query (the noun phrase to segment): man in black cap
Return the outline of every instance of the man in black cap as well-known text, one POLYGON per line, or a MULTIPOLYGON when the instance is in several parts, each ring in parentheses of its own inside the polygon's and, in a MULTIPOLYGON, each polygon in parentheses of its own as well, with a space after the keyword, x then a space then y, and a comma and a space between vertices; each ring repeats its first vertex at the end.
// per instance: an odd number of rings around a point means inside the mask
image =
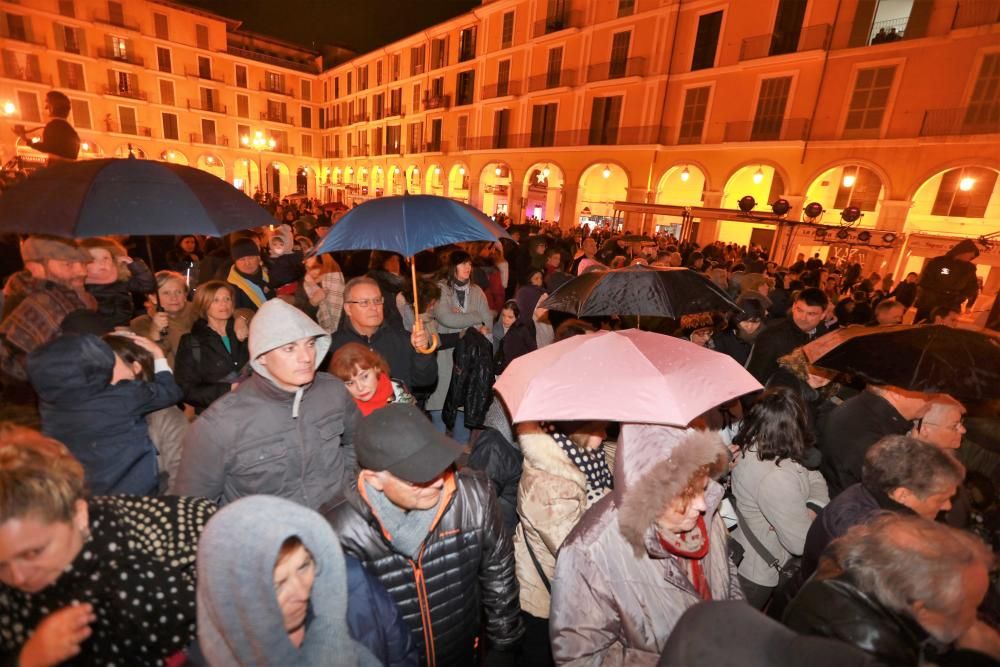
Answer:
POLYGON ((249 309, 255 311, 274 295, 267 271, 263 266, 258 245, 252 238, 241 238, 232 242, 231 247, 231 253, 233 264, 226 281, 235 286, 235 307, 249 309))
POLYGON ((345 552, 361 561, 369 572, 379 578, 395 600, 421 650, 423 665, 479 665, 485 646, 487 664, 513 664, 514 650, 522 635, 512 539, 501 518, 494 492, 483 473, 465 468, 456 472, 454 462, 462 452, 461 446, 436 430, 415 405, 393 403, 361 420, 354 434, 354 448, 361 471, 358 480, 359 497, 320 509, 339 536, 345 552))
POLYGON ((918 323, 928 319, 934 309, 943 306, 949 306, 960 311, 963 303, 973 304, 978 294, 978 286, 976 268, 972 262, 980 254, 975 242, 970 239, 965 239, 954 246, 944 255, 931 259, 925 266, 918 281, 918 291, 916 303, 917 311, 914 321, 918 323))

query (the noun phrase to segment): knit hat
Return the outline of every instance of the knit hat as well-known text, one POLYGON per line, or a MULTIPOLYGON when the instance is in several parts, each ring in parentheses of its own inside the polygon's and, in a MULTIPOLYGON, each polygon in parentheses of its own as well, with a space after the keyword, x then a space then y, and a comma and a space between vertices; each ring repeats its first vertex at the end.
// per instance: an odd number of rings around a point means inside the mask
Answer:
POLYGON ((252 239, 246 238, 242 238, 231 243, 231 255, 234 262, 242 258, 255 256, 259 258, 260 251, 256 243, 252 239))
POLYGON ((21 242, 20 247, 22 262, 40 262, 51 259, 74 262, 78 261, 88 263, 94 260, 89 252, 81 248, 75 240, 46 235, 31 235, 21 242))

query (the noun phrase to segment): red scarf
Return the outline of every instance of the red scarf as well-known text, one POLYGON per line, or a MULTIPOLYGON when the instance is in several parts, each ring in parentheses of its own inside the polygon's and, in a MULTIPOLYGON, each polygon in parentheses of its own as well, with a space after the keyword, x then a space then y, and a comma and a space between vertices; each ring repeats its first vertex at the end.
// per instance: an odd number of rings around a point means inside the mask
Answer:
POLYGON ((394 396, 394 392, 391 380, 386 373, 380 372, 378 382, 375 392, 370 399, 364 401, 354 398, 355 402, 364 416, 367 416, 377 409, 384 407, 391 401, 394 396))
POLYGON ((699 596, 705 600, 712 600, 712 595, 710 587, 702 565, 702 560, 707 554, 709 550, 709 539, 703 515, 697 519, 696 529, 700 535, 690 536, 693 548, 689 550, 685 548, 687 541, 683 535, 676 536, 678 544, 673 544, 658 535, 661 545, 670 553, 681 558, 681 563, 687 565, 689 578, 699 596), (696 539, 700 536, 700 545, 696 539))

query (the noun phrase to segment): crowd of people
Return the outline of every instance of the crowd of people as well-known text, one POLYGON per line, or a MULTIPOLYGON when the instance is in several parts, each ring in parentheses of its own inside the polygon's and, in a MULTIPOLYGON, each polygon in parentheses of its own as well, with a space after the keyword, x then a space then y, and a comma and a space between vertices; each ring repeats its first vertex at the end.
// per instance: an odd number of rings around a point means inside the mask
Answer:
MULTIPOLYGON (((316 203, 267 200, 275 224, 218 239, 184 236, 164 246, 128 238, 73 240, 37 235, 0 242, 5 281, 0 336, 3 418, 0 427, 0 663, 30 667, 54 665, 647 665, 792 664, 813 652, 841 665, 1000 665, 1000 593, 992 550, 1000 546, 1000 452, 963 423, 970 414, 997 428, 997 408, 836 375, 811 365, 801 347, 838 328, 919 322, 952 326, 977 295, 974 242, 962 242, 918 276, 863 275, 860 263, 801 257, 781 267, 760 247, 681 242, 665 234, 639 241, 603 230, 510 224, 510 239, 437 248, 415 256, 417 313, 407 258, 385 251, 309 254, 336 220, 316 203), (492 384, 512 362, 563 339, 640 326, 734 358, 765 389, 712 408, 686 427, 598 421, 514 423, 492 384), (740 308, 667 317, 578 318, 544 307, 547 295, 577 276, 638 264, 702 272, 740 308), (792 650, 779 662, 766 642, 792 650)), ((580 367, 580 385, 602 382, 580 367)))

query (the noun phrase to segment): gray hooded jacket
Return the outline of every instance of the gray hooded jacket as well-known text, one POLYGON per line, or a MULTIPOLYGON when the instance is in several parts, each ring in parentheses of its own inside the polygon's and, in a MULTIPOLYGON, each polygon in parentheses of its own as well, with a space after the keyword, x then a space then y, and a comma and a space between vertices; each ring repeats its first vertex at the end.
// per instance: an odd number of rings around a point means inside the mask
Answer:
POLYGON ((368 649, 351 638, 347 623, 348 589, 344 556, 334 532, 319 515, 285 500, 264 496, 255 496, 242 499, 216 514, 203 531, 199 544, 197 602, 199 646, 210 667, 321 667, 334 664, 355 667, 381 664, 368 649), (316 573, 310 597, 310 617, 302 645, 297 648, 289 640, 273 585, 273 569, 283 542, 296 535, 314 557, 316 573))
MULTIPOLYGON (((722 472, 729 455, 717 433, 692 431, 674 427, 630 424, 623 426, 614 468, 615 489, 590 508, 563 543, 558 555, 552 586, 550 633, 554 658, 557 665, 604 667, 656 665, 675 624, 686 609, 702 601, 677 558, 661 546, 654 524, 665 506, 682 492, 696 470, 707 465, 713 478, 722 472)), ((744 598, 727 547, 727 530, 715 511, 722 496, 722 486, 711 480, 705 494, 705 522, 710 546, 701 563, 714 601, 744 598)))
POLYGON ((356 460, 351 438, 360 413, 341 380, 319 371, 312 382, 291 393, 277 386, 258 357, 271 350, 307 337, 316 337, 315 368, 319 367, 330 346, 330 335, 299 310, 279 299, 266 302, 251 321, 249 344, 253 376, 232 392, 215 401, 191 426, 185 438, 180 466, 171 490, 173 494, 211 498, 222 506, 246 495, 265 494, 283 497, 314 509, 341 496, 356 483, 356 460))

